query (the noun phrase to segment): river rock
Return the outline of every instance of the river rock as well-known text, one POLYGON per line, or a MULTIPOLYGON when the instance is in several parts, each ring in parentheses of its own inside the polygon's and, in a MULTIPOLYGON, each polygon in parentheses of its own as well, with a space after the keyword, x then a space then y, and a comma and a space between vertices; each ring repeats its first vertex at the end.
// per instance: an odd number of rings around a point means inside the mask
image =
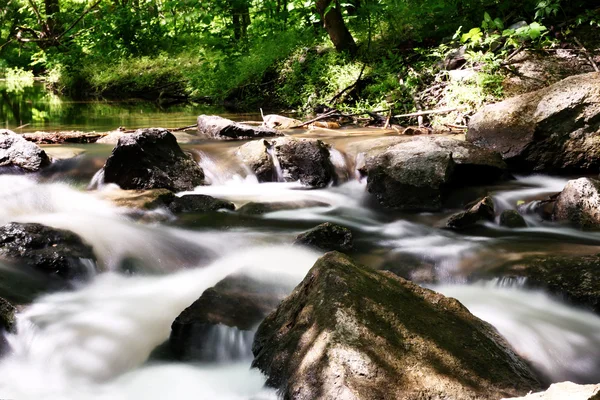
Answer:
POLYGON ((504 227, 511 228, 526 228, 527 224, 525 220, 518 211, 514 210, 506 210, 501 213, 499 221, 499 225, 504 227))
POLYGON ((16 327, 15 325, 16 321, 15 319, 16 309, 10 302, 5 299, 0 297, 0 331, 2 330, 8 332, 14 332, 16 327))
POLYGON ((177 143, 176 138, 167 130, 160 128, 138 129, 134 134, 122 136, 113 150, 104 167, 104 183, 117 183, 122 189, 157 189, 162 188, 174 191, 191 190, 195 187, 204 184, 204 173, 200 166, 188 155, 183 152, 177 143))
POLYGON ((556 221, 568 222, 582 229, 600 229, 600 181, 589 178, 581 178, 574 180, 568 181, 565 187, 556 199, 552 215, 552 219, 556 221))
POLYGON ((264 137, 271 137, 281 135, 277 130, 266 127, 257 127, 232 121, 219 116, 209 115, 200 115, 197 119, 199 134, 209 138, 230 140, 235 139, 252 139, 264 137))
POLYGON ((518 261, 498 267, 491 271, 491 275, 498 277, 526 278, 525 285, 531 288, 542 288, 569 301, 574 304, 588 308, 600 314, 600 255, 572 256, 556 255, 543 255, 526 257, 518 261))
POLYGON ((27 141, 21 136, 9 130, 4 129, 0 129, 0 167, 16 167, 26 172, 35 172, 46 166, 50 165, 51 162, 45 151, 35 144, 27 141))
POLYGON ((253 346, 254 365, 267 375, 267 384, 278 389, 285 399, 490 399, 524 394, 540 386, 527 364, 515 353, 493 327, 474 316, 459 302, 388 273, 382 273, 360 265, 341 253, 331 252, 319 259, 301 283, 259 326, 253 346))
POLYGON ((251 344, 256 326, 263 320, 265 316, 276 308, 287 292, 276 285, 264 283, 242 275, 232 275, 219 282, 215 287, 207 289, 200 298, 182 312, 173 323, 169 343, 171 351, 176 360, 220 361, 250 356, 251 344))
POLYGON ((331 251, 336 250, 342 252, 347 252, 353 250, 353 235, 350 229, 333 223, 326 222, 317 226, 309 231, 299 234, 294 243, 296 245, 302 245, 326 251, 331 251))
POLYGON ((87 245, 80 237, 70 231, 57 229, 34 223, 10 223, 0 227, 0 256, 8 261, 26 265, 44 273, 66 279, 78 279, 87 278, 95 273, 95 256, 91 246, 87 245))
POLYGON ((245 204, 237 210, 240 214, 251 215, 260 215, 272 212, 298 209, 314 207, 329 207, 330 204, 318 201, 302 200, 304 201, 275 202, 250 202, 245 204))
POLYGON ((506 167, 499 154, 484 149, 480 149, 470 143, 442 136, 417 137, 395 143, 385 137, 382 144, 373 141, 373 147, 362 154, 364 162, 357 165, 359 171, 367 175, 367 190, 374 195, 381 204, 389 208, 414 211, 432 211, 439 210, 452 190, 460 186, 493 182, 504 175, 506 167))
POLYGON ((145 210, 149 210, 159 207, 165 207, 172 203, 176 197, 174 193, 167 189, 130 190, 114 189, 104 190, 98 192, 98 196, 103 199, 110 201, 117 206, 122 207, 145 210))
POLYGON ((570 382, 553 383, 546 391, 529 394, 523 397, 506 399, 502 400, 600 400, 600 384, 592 385, 580 385, 570 382))
POLYGON ((499 152, 512 169, 520 171, 568 172, 597 171, 600 166, 600 73, 589 73, 570 77, 546 88, 509 99, 502 102, 486 106, 471 118, 467 135, 467 140, 479 146, 499 152))
POLYGON ((488 196, 485 197, 467 210, 456 214, 452 215, 447 222, 447 227, 453 229, 458 229, 456 230, 471 228, 481 221, 494 221, 495 216, 495 212, 493 200, 488 196))
POLYGON ((262 140, 250 142, 238 148, 237 155, 255 174, 260 182, 269 182, 278 181, 276 162, 280 167, 282 180, 289 182, 299 181, 305 185, 320 188, 325 187, 336 180, 335 168, 331 161, 328 145, 317 139, 299 139, 291 137, 284 137, 271 140, 262 140))
POLYGON ((235 210, 235 205, 231 202, 211 197, 212 196, 197 194, 191 194, 187 195, 184 195, 180 197, 175 197, 169 205, 169 209, 174 213, 181 213, 194 212, 198 213, 207 212, 212 212, 224 209, 229 210, 235 210))

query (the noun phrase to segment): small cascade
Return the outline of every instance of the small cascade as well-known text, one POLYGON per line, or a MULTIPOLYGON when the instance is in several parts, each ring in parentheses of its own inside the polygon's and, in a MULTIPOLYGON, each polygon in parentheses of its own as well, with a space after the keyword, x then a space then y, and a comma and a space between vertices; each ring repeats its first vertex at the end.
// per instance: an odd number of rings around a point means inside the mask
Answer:
POLYGON ((196 354, 200 360, 223 362, 248 359, 252 359, 252 344, 254 337, 255 331, 242 330, 232 327, 219 324, 220 325, 211 326, 205 335, 206 339, 196 354))
POLYGON ((105 184, 104 180, 105 178, 105 173, 104 168, 102 168, 96 172, 92 178, 87 188, 89 190, 94 190, 101 189, 105 184))
POLYGON ((275 175, 274 178, 275 178, 277 182, 285 182, 285 181, 282 169, 278 158, 275 151, 272 145, 271 147, 267 147, 267 152, 268 154, 271 158, 274 168, 275 175))
POLYGON ((345 154, 333 147, 329 149, 330 156, 330 160, 333 165, 335 169, 338 180, 342 182, 348 180, 353 176, 353 172, 348 164, 345 154))
POLYGON ((527 281, 527 277, 521 277, 515 276, 513 277, 503 277, 495 278, 490 281, 489 285, 493 287, 508 288, 524 288, 527 281))

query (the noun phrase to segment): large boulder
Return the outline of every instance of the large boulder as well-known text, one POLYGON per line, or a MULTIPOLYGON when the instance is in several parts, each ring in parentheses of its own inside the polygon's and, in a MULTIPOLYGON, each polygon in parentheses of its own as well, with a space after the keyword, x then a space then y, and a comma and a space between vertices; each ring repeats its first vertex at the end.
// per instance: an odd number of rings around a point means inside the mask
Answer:
POLYGON ((262 140, 250 142, 238 148, 237 155, 254 173, 260 182, 286 181, 291 182, 299 181, 305 185, 320 188, 325 187, 336 180, 335 168, 331 162, 328 144, 316 139, 300 139, 288 137, 269 140, 262 140))
POLYGON ((471 118, 467 135, 467 140, 479 146, 500 152, 511 168, 521 171, 539 171, 563 173, 577 171, 597 171, 600 166, 600 73, 589 73, 570 77, 546 88, 509 99, 499 103, 486 106, 471 118))
POLYGON ((493 327, 475 317, 455 299, 449 298, 388 273, 379 272, 359 265, 343 254, 332 252, 319 259, 302 282, 258 328, 253 346, 254 365, 267 375, 267 384, 279 389, 285 399, 451 399, 455 400, 493 399, 524 394, 533 389, 539 388, 539 384, 527 365, 508 345, 493 327))
POLYGON ((35 172, 46 166, 52 163, 46 153, 37 145, 26 140, 21 136, 9 130, 4 129, 0 129, 0 167, 16 167, 26 172, 35 172))
POLYGON ((264 137, 269 137, 281 135, 277 130, 267 127, 257 127, 232 121, 219 116, 209 115, 201 115, 197 118, 198 130, 199 134, 209 138, 230 140, 235 139, 252 139, 264 137))
POLYGON ((490 272, 477 273, 476 275, 482 274, 485 280, 490 276, 498 277, 525 278, 525 286, 532 288, 541 288, 561 297, 574 304, 588 308, 600 314, 600 255, 570 256, 558 255, 540 255, 526 257, 520 260, 495 268, 490 272))
POLYGON ((447 224, 448 228, 460 230, 470 228, 474 226, 481 221, 494 221, 495 215, 495 210, 493 200, 488 195, 467 210, 453 215, 448 219, 447 224))
POLYGON ((298 235, 294 243, 297 245, 302 245, 326 251, 331 251, 335 250, 343 252, 347 252, 353 250, 353 235, 351 229, 332 223, 327 222, 322 224, 321 224, 310 230, 302 233, 298 235))
POLYGON ((8 262, 27 266, 50 275, 66 279, 85 279, 94 274, 96 269, 96 259, 91 246, 87 245, 80 237, 70 231, 51 228, 40 224, 32 223, 10 223, 0 227, 0 257, 8 262))
POLYGON ((502 400, 600 400, 600 384, 580 385, 570 382, 562 382, 553 384, 544 392, 531 393, 523 397, 506 399, 502 400))
POLYGON ((374 143, 372 148, 363 153, 363 162, 357 165, 360 171, 368 175, 367 188, 378 200, 384 206, 395 209, 417 211, 430 211, 439 210, 451 191, 460 186, 493 182, 504 175, 506 167, 499 154, 475 146, 466 142, 442 136, 433 137, 417 137, 410 140, 403 140, 396 142, 384 138, 382 146, 374 143))
POLYGON ((204 173, 200 166, 194 161, 192 157, 184 153, 177 143, 176 138, 167 130, 160 128, 137 129, 136 133, 122 136, 113 150, 104 167, 104 183, 117 183, 122 189, 168 189, 172 191, 178 191, 191 190, 195 187, 204 184, 204 173))
POLYGON ((265 316, 276 308, 280 301, 285 297, 286 291, 275 285, 257 281, 249 277, 241 275, 232 275, 219 282, 215 287, 207 289, 196 301, 182 312, 173 323, 169 343, 170 350, 173 357, 180 360, 213 361, 220 361, 251 356, 250 351, 255 329, 265 316))
POLYGON ((600 181, 589 178, 581 178, 574 180, 568 181, 565 187, 556 199, 552 215, 552 219, 556 221, 568 222, 582 229, 596 229, 600 228, 600 181))

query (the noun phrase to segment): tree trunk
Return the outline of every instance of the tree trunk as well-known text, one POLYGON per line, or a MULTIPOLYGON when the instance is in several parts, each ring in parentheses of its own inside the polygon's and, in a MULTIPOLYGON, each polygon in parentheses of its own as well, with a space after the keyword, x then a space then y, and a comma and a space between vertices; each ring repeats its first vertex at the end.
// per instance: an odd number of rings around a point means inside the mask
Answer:
POLYGON ((58 14, 60 10, 59 0, 44 0, 45 11, 46 17, 46 23, 47 31, 50 36, 56 36, 59 32, 56 30, 59 29, 57 20, 58 14))
POLYGON ((251 22, 250 18, 249 5, 247 0, 235 0, 232 4, 232 19, 234 30, 234 36, 236 40, 245 40, 247 33, 247 28, 251 22))
POLYGON ((318 0, 316 2, 316 7, 324 26, 329 36, 337 51, 341 52, 346 51, 353 55, 356 53, 357 47, 355 42, 351 34, 346 26, 337 0, 318 0), (334 1, 336 3, 328 10, 329 5, 334 1))

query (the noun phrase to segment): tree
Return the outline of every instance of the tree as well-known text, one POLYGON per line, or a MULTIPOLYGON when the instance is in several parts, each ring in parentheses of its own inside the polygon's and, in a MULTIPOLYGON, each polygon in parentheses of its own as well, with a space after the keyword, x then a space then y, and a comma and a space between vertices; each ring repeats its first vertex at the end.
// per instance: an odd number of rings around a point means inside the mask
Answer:
POLYGON ((357 49, 356 44, 344 21, 341 10, 340 5, 338 0, 316 0, 316 8, 321 18, 323 25, 336 49, 340 52, 346 51, 351 54, 355 54, 357 49))

